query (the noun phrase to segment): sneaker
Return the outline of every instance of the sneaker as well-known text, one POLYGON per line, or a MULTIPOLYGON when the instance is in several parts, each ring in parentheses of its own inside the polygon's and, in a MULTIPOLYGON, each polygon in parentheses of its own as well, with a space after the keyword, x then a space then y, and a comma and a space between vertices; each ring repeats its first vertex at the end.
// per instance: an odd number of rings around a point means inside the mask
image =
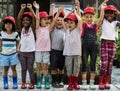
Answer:
POLYGON ((62 82, 60 82, 59 85, 60 88, 63 88, 64 87, 64 83, 62 82))
POLYGON ((87 82, 88 81, 84 80, 82 82, 82 88, 83 90, 87 90, 87 82))
POLYGON ((59 83, 55 82, 51 84, 53 85, 52 86, 55 88, 60 88, 60 87, 59 83))

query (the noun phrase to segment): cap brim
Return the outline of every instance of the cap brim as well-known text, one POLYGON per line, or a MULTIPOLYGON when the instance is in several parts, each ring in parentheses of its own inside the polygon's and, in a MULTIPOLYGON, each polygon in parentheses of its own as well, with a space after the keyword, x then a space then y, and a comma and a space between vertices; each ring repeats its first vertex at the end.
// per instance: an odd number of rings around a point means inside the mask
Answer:
POLYGON ((3 21, 4 23, 8 21, 10 21, 10 22, 15 24, 16 23, 9 19, 4 19, 3 21))

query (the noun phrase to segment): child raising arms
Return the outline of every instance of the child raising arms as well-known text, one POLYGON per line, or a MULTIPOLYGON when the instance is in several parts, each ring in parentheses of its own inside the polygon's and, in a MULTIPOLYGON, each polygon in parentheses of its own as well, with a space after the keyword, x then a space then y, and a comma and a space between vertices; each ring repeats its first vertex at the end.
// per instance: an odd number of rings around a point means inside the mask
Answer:
POLYGON ((56 88, 59 88, 64 86, 63 82, 64 70, 64 66, 65 62, 63 54, 64 43, 65 33, 65 28, 63 24, 64 12, 64 7, 59 7, 58 10, 59 11, 55 13, 54 16, 53 20, 51 24, 52 31, 51 34, 51 47, 52 49, 50 53, 50 62, 52 81, 52 86, 56 88))
POLYGON ((31 4, 22 4, 21 7, 21 9, 19 13, 17 19, 18 17, 18 27, 21 32, 21 38, 19 46, 18 51, 20 51, 20 60, 22 71, 21 69, 22 73, 21 71, 22 79, 22 83, 21 87, 22 89, 26 89, 27 88, 26 81, 26 75, 28 69, 30 79, 30 83, 28 87, 30 89, 34 89, 35 80, 34 77, 34 69, 33 71, 34 60, 35 44, 35 38, 34 34, 35 26, 34 28, 35 21, 34 23, 35 18, 34 17, 35 15, 33 11, 32 6, 31 4), (30 11, 31 12, 24 12, 24 11, 27 7, 30 11))
POLYGON ((120 28, 120 22, 116 21, 116 15, 119 14, 120 16, 120 14, 116 8, 114 8, 116 7, 112 5, 108 5, 105 9, 105 13, 104 18, 102 25, 102 30, 101 41, 100 50, 101 64, 99 78, 99 89, 110 89, 110 79, 112 71, 112 67, 114 59, 116 52, 116 42, 115 38, 116 28, 118 25, 120 28))
POLYGON ((42 74, 44 74, 45 84, 44 82, 45 88, 45 89, 49 89, 50 87, 49 81, 48 70, 48 65, 50 62, 49 63, 50 59, 50 55, 49 53, 51 49, 50 44, 50 32, 51 30, 49 24, 49 18, 50 18, 47 13, 47 12, 44 11, 40 12, 39 11, 39 3, 38 5, 35 1, 33 4, 36 9, 36 40, 35 51, 36 49, 35 56, 35 60, 37 67, 37 86, 36 86, 39 90, 41 87, 41 79, 42 81, 41 77, 42 78, 40 74, 40 70, 42 70, 39 68, 44 67, 42 68, 44 73, 42 74))
POLYGON ((84 16, 85 22, 83 22, 82 27, 82 89, 86 90, 87 88, 87 82, 86 78, 87 74, 88 60, 88 56, 90 56, 90 89, 95 89, 94 82, 95 76, 96 66, 96 62, 98 50, 97 36, 97 32, 102 23, 102 21, 104 17, 104 8, 106 7, 106 3, 104 3, 106 2, 102 3, 101 8, 100 17, 97 23, 94 23, 94 17, 95 11, 94 13, 94 8, 90 7, 85 8, 84 11, 84 16))
MULTIPOLYGON (((66 23, 65 37, 65 41, 63 55, 65 55, 65 63, 67 71, 68 81, 68 85, 67 89, 70 90, 74 89, 73 88, 77 90, 81 89, 80 88, 80 86, 78 84, 78 76, 80 68, 81 54, 81 32, 82 26, 81 28, 82 24, 81 26, 82 23, 79 12, 76 12, 76 9, 74 12, 70 12, 65 18, 64 20, 66 23)), ((79 8, 78 6, 77 8, 79 8)))

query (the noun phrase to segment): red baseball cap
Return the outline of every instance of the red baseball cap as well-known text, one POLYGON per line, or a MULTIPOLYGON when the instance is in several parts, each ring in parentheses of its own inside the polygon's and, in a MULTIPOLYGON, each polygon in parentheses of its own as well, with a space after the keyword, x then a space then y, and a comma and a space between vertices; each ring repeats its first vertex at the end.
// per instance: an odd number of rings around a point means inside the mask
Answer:
POLYGON ((78 21, 76 15, 74 13, 70 13, 64 20, 65 21, 69 20, 78 21))
POLYGON ((24 12, 23 17, 25 16, 29 16, 32 17, 32 13, 30 12, 24 12))
POLYGON ((89 13, 93 14, 94 16, 95 13, 94 8, 90 7, 88 7, 84 9, 84 14, 89 13))
MULTIPOLYGON (((64 12, 62 12, 59 14, 59 18, 60 17, 64 18, 65 15, 64 12)), ((56 16, 57 12, 54 14, 54 18, 56 16)))
POLYGON ((50 19, 54 17, 52 16, 50 16, 46 13, 48 12, 43 11, 41 12, 39 12, 39 16, 40 18, 44 18, 48 17, 50 19))
POLYGON ((111 10, 112 11, 116 11, 116 7, 112 5, 108 5, 105 9, 105 11, 111 10))
POLYGON ((3 22, 8 21, 8 20, 14 23, 15 25, 15 21, 14 17, 10 16, 8 16, 4 18, 3 22))

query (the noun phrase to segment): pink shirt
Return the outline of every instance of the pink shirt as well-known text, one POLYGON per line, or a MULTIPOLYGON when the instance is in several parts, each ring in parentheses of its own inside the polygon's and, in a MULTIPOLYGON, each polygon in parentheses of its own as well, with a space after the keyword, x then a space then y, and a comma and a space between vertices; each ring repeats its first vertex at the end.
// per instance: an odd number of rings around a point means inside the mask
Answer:
POLYGON ((50 51, 51 47, 50 49, 50 30, 49 26, 45 27, 40 27, 37 29, 36 30, 36 43, 35 47, 36 51, 50 51))

